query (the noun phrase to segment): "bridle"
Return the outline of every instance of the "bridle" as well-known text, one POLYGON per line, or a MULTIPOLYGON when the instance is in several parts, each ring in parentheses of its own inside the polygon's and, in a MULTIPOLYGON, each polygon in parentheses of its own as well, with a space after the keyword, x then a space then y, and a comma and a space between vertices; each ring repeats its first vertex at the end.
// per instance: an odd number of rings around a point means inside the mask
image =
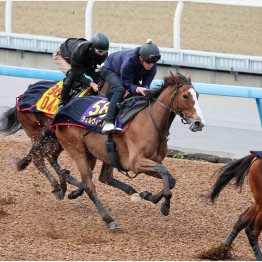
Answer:
POLYGON ((161 135, 156 123, 153 117, 152 112, 151 105, 151 101, 149 101, 149 113, 154 126, 157 132, 160 139, 160 143, 158 147, 157 154, 157 156, 162 142, 167 142, 168 140, 167 135, 168 137, 168 132, 172 122, 176 116, 177 115, 179 115, 181 118, 181 122, 184 124, 188 124, 189 121, 185 114, 179 109, 174 110, 171 106, 173 105, 177 91, 181 86, 186 85, 191 85, 191 82, 189 81, 185 81, 175 86, 175 90, 170 99, 169 105, 167 105, 161 102, 156 98, 153 97, 152 99, 163 107, 167 109, 168 111, 169 116, 168 116, 165 129, 165 137, 161 137, 161 135))

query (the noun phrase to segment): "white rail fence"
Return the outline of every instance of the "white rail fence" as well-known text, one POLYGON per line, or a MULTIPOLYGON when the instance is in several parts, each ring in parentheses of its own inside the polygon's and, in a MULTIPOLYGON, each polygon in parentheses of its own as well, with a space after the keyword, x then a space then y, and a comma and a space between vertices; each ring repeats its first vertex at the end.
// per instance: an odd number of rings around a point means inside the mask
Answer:
MULTIPOLYGON (((233 72, 238 72, 256 74, 261 74, 262 70, 262 57, 256 56, 249 56, 230 54, 208 52, 192 50, 180 49, 180 22, 182 15, 184 3, 189 2, 220 4, 262 7, 262 1, 254 0, 174 0, 178 2, 174 17, 174 48, 160 48, 162 58, 158 64, 169 65, 176 67, 185 67, 200 68, 212 70, 219 70, 233 72)), ((5 13, 5 32, 0 32, 0 48, 37 52, 50 53, 66 39, 64 38, 52 37, 36 35, 18 34, 12 32, 12 8, 13 0, 6 0, 5 13)), ((94 0, 87 0, 85 25, 86 33, 86 38, 90 39, 92 32, 92 15, 95 2, 94 0)), ((123 44, 111 43, 109 52, 131 49, 137 46, 130 44, 123 44)))
MULTIPOLYGON (((197 91, 202 94, 223 96, 240 97, 247 98, 251 98, 256 100, 257 109, 259 114, 260 123, 262 127, 262 88, 248 87, 240 86, 222 85, 199 83, 193 83, 197 91)), ((50 70, 30 68, 22 67, 6 66, 0 65, 0 75, 10 76, 24 78, 31 78, 52 80, 59 81, 63 79, 64 75, 62 72, 54 70, 50 70)), ((162 80, 154 80, 149 88, 156 88, 162 84, 162 80)))

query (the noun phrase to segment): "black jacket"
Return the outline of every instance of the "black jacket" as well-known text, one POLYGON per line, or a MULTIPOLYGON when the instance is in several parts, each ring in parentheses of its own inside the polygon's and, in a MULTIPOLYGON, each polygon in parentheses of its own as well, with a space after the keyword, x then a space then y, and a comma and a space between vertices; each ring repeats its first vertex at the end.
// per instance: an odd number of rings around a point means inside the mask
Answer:
POLYGON ((92 43, 83 38, 70 38, 61 44, 60 49, 62 57, 71 65, 71 74, 74 79, 78 78, 85 74, 93 78, 94 82, 98 83, 101 79, 100 74, 94 71, 97 67, 97 65, 101 65, 104 62, 108 55, 108 53, 102 56, 96 54, 94 49, 92 43))

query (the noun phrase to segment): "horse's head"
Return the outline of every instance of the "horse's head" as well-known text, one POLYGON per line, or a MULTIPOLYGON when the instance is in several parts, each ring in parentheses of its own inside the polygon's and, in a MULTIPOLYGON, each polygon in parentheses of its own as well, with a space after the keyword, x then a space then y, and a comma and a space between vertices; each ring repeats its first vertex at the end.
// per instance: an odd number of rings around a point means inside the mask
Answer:
POLYGON ((171 108, 180 115, 183 123, 188 123, 190 130, 194 132, 201 131, 204 126, 205 122, 204 118, 199 105, 198 100, 199 95, 196 91, 191 82, 190 77, 186 77, 181 74, 174 75, 171 71, 171 77, 166 79, 166 85, 172 85, 174 91, 171 98, 171 108))

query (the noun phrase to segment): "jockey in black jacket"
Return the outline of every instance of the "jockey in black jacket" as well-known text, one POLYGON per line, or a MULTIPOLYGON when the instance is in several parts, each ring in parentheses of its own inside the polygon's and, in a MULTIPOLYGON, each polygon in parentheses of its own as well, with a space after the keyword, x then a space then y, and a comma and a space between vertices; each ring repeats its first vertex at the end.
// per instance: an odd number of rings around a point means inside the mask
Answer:
POLYGON ((98 84, 102 79, 97 69, 97 65, 100 65, 104 62, 108 55, 109 43, 107 36, 103 33, 99 32, 92 37, 89 42, 83 38, 70 38, 63 42, 59 48, 54 51, 53 57, 54 61, 62 72, 66 73, 66 77, 64 80, 59 107, 60 108, 68 102, 69 95, 73 85, 75 81, 82 82, 89 86, 93 88, 94 91, 98 91, 98 84), (91 77, 93 81, 85 77, 84 74, 91 77))

